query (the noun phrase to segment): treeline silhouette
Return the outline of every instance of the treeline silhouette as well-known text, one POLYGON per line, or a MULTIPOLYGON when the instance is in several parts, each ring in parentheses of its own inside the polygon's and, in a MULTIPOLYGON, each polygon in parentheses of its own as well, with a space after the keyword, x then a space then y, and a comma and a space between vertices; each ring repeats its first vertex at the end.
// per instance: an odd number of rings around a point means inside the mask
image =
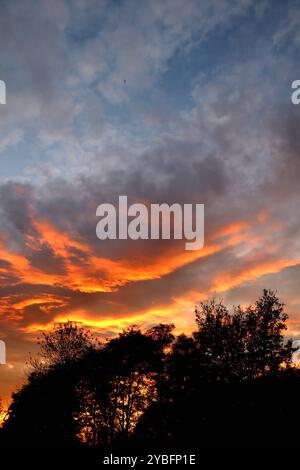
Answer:
POLYGON ((195 311, 196 329, 192 335, 174 336, 174 324, 160 324, 143 332, 136 327, 125 330, 117 337, 100 344, 91 334, 71 321, 57 325, 40 340, 40 355, 31 361, 26 384, 12 396, 12 401, 0 433, 0 447, 49 448, 127 449, 135 447, 141 449, 230 448, 289 447, 298 442, 300 372, 291 362, 293 350, 291 341, 283 341, 287 318, 283 305, 274 292, 264 290, 262 296, 252 305, 246 308, 237 307, 231 313, 223 303, 213 300, 202 303, 195 311))

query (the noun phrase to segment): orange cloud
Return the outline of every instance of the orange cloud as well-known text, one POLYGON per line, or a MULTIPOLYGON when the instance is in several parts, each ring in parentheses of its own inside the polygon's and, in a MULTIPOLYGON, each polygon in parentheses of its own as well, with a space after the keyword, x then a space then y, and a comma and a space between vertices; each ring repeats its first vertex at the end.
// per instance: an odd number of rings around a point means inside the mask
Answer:
MULTIPOLYGON (((46 293, 7 296, 3 298, 0 313, 10 309, 16 314, 20 314, 28 308, 36 306, 41 313, 51 313, 48 324, 54 320, 63 321, 70 318, 95 329, 107 329, 118 331, 131 323, 151 323, 151 321, 176 321, 179 329, 189 330, 194 321, 189 313, 194 302, 205 298, 215 292, 223 292, 248 281, 254 280, 266 274, 278 272, 287 267, 297 265, 300 260, 283 260, 267 261, 251 258, 248 252, 264 239, 262 235, 254 235, 255 226, 265 223, 268 218, 267 214, 260 214, 254 222, 238 221, 220 228, 207 238, 204 248, 199 251, 185 251, 172 244, 169 249, 154 254, 150 251, 134 259, 125 259, 114 260, 95 254, 91 246, 82 241, 78 241, 45 220, 32 220, 36 235, 26 235, 26 246, 29 250, 36 251, 43 245, 50 247, 55 256, 62 260, 65 268, 62 272, 48 273, 31 265, 25 254, 13 253, 4 247, 5 240, 2 236, 2 244, 0 248, 0 259, 7 261, 10 265, 9 271, 17 277, 20 283, 58 287, 87 294, 96 293, 112 293, 129 283, 158 279, 162 278, 189 264, 216 254, 230 247, 238 248, 236 255, 243 256, 243 252, 247 253, 246 265, 237 271, 220 273, 211 279, 210 287, 201 293, 192 288, 181 296, 170 298, 168 307, 156 305, 133 313, 124 312, 120 315, 102 315, 100 319, 91 318, 88 309, 73 307, 69 313, 69 299, 55 294, 46 293), (74 249, 84 256, 84 263, 79 263, 74 257, 74 249)), ((30 333, 47 328, 46 316, 41 323, 36 318, 27 325, 22 327, 22 331, 30 333)), ((8 268, 0 268, 4 271, 8 268)))
POLYGON ((32 266, 26 256, 9 251, 1 244, 0 249, 0 258, 10 264, 10 273, 15 275, 21 282, 35 285, 39 284, 64 286, 70 289, 88 293, 97 292, 109 292, 129 282, 157 279, 170 273, 196 260, 212 255, 227 247, 239 243, 243 237, 235 234, 240 230, 244 229, 244 225, 236 226, 235 229, 229 228, 220 234, 235 235, 220 243, 207 243, 201 251, 181 251, 176 246, 154 257, 150 254, 134 261, 125 259, 115 261, 108 258, 96 256, 86 243, 76 241, 68 234, 61 232, 47 221, 35 221, 34 226, 38 234, 38 241, 32 235, 26 237, 26 246, 33 250, 45 244, 51 248, 56 256, 63 260, 66 270, 65 274, 58 272, 51 274, 32 266), (76 263, 74 259, 72 249, 76 249, 86 256, 84 264, 76 263))
POLYGON ((222 292, 226 291, 246 282, 255 280, 258 278, 268 274, 278 273, 284 269, 290 267, 300 264, 300 258, 295 260, 279 260, 268 262, 263 261, 252 267, 247 267, 239 272, 235 275, 229 273, 225 273, 217 276, 214 280, 211 289, 212 292, 222 292))

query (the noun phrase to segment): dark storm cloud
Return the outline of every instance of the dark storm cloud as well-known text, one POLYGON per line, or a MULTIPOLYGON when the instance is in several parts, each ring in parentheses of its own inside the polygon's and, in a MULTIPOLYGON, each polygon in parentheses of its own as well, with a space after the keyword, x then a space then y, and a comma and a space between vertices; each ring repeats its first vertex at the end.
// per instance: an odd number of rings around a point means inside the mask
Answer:
POLYGON ((17 236, 33 229, 31 221, 32 188, 28 185, 22 185, 12 182, 0 185, 1 213, 2 224, 0 228, 5 229, 5 223, 9 224, 8 229, 17 236))
POLYGON ((65 266, 63 260, 56 256, 52 248, 42 243, 39 249, 28 255, 28 259, 31 265, 47 273, 58 273, 56 272, 65 273, 65 266))

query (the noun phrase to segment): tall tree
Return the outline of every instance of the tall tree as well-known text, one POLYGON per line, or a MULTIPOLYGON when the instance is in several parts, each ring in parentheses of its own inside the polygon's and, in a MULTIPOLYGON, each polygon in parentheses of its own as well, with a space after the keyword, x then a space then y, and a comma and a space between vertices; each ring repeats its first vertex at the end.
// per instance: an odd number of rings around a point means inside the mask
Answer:
POLYGON ((158 378, 162 373, 163 369, 164 351, 173 340, 172 325, 158 325, 143 333, 134 327, 124 331, 115 338, 108 341, 101 350, 90 353, 83 360, 86 365, 83 372, 84 378, 80 383, 78 390, 81 396, 81 406, 76 418, 79 428, 83 429, 83 439, 92 445, 113 443, 117 440, 126 440, 134 430, 138 421, 147 409, 157 399, 157 386, 158 378))
POLYGON ((221 302, 213 300, 200 303, 200 307, 195 309, 196 321, 199 330, 194 333, 197 345, 199 364, 204 375, 204 380, 210 380, 220 382, 232 380, 234 378, 240 379, 243 374, 244 364, 244 347, 245 327, 243 313, 240 308, 235 309, 234 313, 230 314, 228 308, 221 302))
POLYGON ((287 329, 286 322, 288 317, 284 310, 284 305, 273 291, 265 289, 262 295, 253 306, 249 306, 246 311, 246 339, 245 339, 247 355, 247 363, 250 377, 255 377, 260 375, 264 375, 269 372, 276 372, 283 366, 290 366, 293 352, 291 339, 285 343, 283 333, 287 329))

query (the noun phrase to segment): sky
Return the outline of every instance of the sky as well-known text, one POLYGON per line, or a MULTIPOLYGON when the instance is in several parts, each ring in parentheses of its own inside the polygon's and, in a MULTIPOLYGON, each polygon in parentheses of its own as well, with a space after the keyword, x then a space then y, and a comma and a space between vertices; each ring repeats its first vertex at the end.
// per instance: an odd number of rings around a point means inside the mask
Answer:
POLYGON ((230 305, 246 305, 255 301, 264 288, 276 289, 289 314, 289 335, 300 339, 300 192, 300 108, 291 103, 291 83, 299 78, 300 6, 298 1, 254 0, 72 0, 2 0, 0 8, 0 79, 6 82, 7 101, 0 110, 0 337, 7 345, 7 365, 0 366, 0 394, 7 403, 11 392, 24 383, 29 355, 36 353, 36 338, 56 322, 73 319, 105 339, 133 324, 146 328, 160 322, 175 322, 178 332, 190 332, 194 327, 194 305, 214 296, 230 305), (181 240, 99 240, 96 236, 96 207, 102 203, 116 203, 119 195, 127 195, 130 202, 205 204, 205 242, 202 250, 186 251, 181 240))

